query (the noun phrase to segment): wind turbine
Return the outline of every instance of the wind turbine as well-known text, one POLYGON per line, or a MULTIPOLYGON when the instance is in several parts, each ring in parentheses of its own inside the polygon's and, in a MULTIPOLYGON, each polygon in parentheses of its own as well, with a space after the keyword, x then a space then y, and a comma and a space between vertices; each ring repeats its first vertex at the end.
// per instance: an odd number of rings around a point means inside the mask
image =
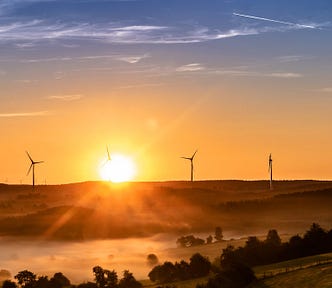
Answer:
POLYGON ((32 180, 33 187, 34 189, 35 183, 35 165, 38 164, 45 162, 43 161, 34 161, 27 151, 26 150, 27 155, 29 158, 31 162, 30 168, 29 169, 27 173, 28 176, 32 168, 32 178, 33 182, 32 180))
POLYGON ((111 159, 109 151, 108 146, 106 146, 107 151, 108 161, 111 161, 111 159))
POLYGON ((193 178, 194 175, 193 174, 194 170, 193 163, 194 158, 198 150, 197 149, 191 157, 180 157, 187 160, 190 160, 191 164, 191 181, 193 182, 194 179, 193 178))
POLYGON ((271 153, 270 152, 268 163, 268 168, 269 166, 268 170, 270 174, 270 190, 273 190, 272 182, 273 180, 272 162, 273 162, 271 153))

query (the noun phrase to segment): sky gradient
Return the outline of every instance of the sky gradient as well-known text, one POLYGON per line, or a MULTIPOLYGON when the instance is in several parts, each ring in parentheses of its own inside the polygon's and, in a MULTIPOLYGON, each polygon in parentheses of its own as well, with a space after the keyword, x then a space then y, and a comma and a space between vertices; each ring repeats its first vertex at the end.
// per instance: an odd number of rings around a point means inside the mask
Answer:
POLYGON ((64 183, 100 179, 99 168, 106 157, 106 145, 112 152, 132 156, 137 165, 137 181, 186 180, 190 178, 190 165, 181 156, 189 157, 198 149, 195 161, 195 179, 268 179, 268 154, 272 153, 276 179, 332 179, 332 137, 330 123, 332 112, 331 55, 332 33, 332 2, 325 0, 252 0, 169 0, 83 0, 0 0, 0 99, 1 159, 0 182, 17 183, 31 183, 31 178, 26 176, 30 163, 25 153, 27 149, 35 161, 44 160, 36 169, 37 183, 64 183))

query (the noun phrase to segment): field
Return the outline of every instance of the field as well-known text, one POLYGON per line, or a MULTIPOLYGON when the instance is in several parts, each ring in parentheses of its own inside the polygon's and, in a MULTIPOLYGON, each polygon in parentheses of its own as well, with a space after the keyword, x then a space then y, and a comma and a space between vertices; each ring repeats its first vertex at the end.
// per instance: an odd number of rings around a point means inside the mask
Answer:
POLYGON ((199 181, 194 183, 186 182, 162 182, 115 184, 103 182, 90 182, 73 184, 38 186, 33 190, 31 186, 9 185, 0 184, 0 235, 61 240, 115 239, 133 237, 149 237, 159 234, 167 234, 175 237, 187 234, 194 234, 204 238, 213 233, 216 225, 223 228, 225 238, 239 238, 251 235, 265 235, 270 228, 278 229, 280 234, 291 234, 302 233, 313 222, 319 222, 323 227, 332 222, 330 208, 332 204, 332 182, 325 181, 275 181, 273 191, 268 191, 268 181, 199 181))

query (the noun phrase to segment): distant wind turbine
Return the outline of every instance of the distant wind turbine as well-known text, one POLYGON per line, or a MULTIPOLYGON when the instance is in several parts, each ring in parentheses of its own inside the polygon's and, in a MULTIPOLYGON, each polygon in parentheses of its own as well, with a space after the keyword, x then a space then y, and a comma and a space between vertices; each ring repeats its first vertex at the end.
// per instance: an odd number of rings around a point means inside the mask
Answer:
POLYGON ((272 165, 272 161, 273 163, 271 152, 269 156, 268 167, 269 167, 268 170, 270 174, 270 190, 273 190, 272 182, 273 180, 273 176, 272 165))
POLYGON ((107 151, 108 161, 111 161, 111 159, 109 151, 108 146, 106 146, 107 151))
POLYGON ((195 156, 198 150, 197 149, 191 157, 180 157, 187 160, 190 160, 191 164, 191 180, 193 183, 194 179, 194 175, 193 172, 194 174, 194 170, 193 161, 195 156))
POLYGON ((28 176, 32 168, 32 184, 34 189, 35 183, 35 165, 37 164, 44 163, 44 161, 34 161, 27 151, 26 152, 26 153, 29 158, 31 162, 31 164, 29 169, 27 173, 28 176))

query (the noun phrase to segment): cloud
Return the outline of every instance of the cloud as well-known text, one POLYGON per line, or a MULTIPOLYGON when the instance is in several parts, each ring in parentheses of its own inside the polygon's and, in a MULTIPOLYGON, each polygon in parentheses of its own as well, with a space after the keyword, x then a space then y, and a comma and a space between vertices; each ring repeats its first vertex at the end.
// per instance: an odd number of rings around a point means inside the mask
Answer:
POLYGON ((327 87, 323 88, 317 90, 320 92, 329 93, 332 93, 332 87, 327 87))
POLYGON ((177 72, 192 72, 205 70, 205 66, 204 68, 200 63, 190 63, 192 64, 187 64, 179 67, 177 68, 176 69, 177 72))
POLYGON ((290 22, 283 21, 267 18, 250 15, 237 13, 233 13, 234 16, 237 16, 251 19, 265 21, 282 24, 293 26, 296 28, 303 28, 312 29, 316 29, 319 28, 315 25, 309 25, 301 24, 290 22))
POLYGON ((300 55, 285 55, 287 56, 282 56, 278 57, 278 60, 283 63, 296 62, 304 59, 308 59, 309 57, 304 56, 300 55))
MULTIPOLYGON (((211 30, 207 28, 187 27, 178 26, 176 27, 154 26, 148 25, 126 26, 110 27, 113 23, 101 23, 97 24, 85 23, 59 23, 54 24, 39 20, 33 20, 26 22, 17 22, 0 27, 0 42, 17 42, 19 47, 24 49, 24 43, 22 47, 22 42, 35 43, 39 43, 42 41, 65 40, 76 40, 99 41, 106 43, 141 44, 177 44, 196 43, 222 39, 246 35, 255 35, 266 31, 262 30, 243 28, 245 29, 232 29, 227 31, 211 30)), ((29 43, 27 46, 33 45, 29 43)))
POLYGON ((6 118, 23 117, 29 117, 42 116, 46 116, 50 115, 50 112, 48 111, 39 111, 35 112, 28 112, 10 113, 0 113, 0 117, 2 118, 6 118))
POLYGON ((284 72, 278 72, 274 73, 266 74, 266 76, 281 78, 299 78, 303 77, 303 75, 298 73, 284 72))
POLYGON ((141 56, 127 56, 119 57, 118 60, 123 61, 128 63, 133 64, 137 63, 144 59, 150 57, 146 54, 145 54, 141 56))
POLYGON ((46 97, 47 99, 54 100, 69 101, 73 101, 81 99, 84 96, 80 94, 72 94, 70 95, 53 95, 46 97))

